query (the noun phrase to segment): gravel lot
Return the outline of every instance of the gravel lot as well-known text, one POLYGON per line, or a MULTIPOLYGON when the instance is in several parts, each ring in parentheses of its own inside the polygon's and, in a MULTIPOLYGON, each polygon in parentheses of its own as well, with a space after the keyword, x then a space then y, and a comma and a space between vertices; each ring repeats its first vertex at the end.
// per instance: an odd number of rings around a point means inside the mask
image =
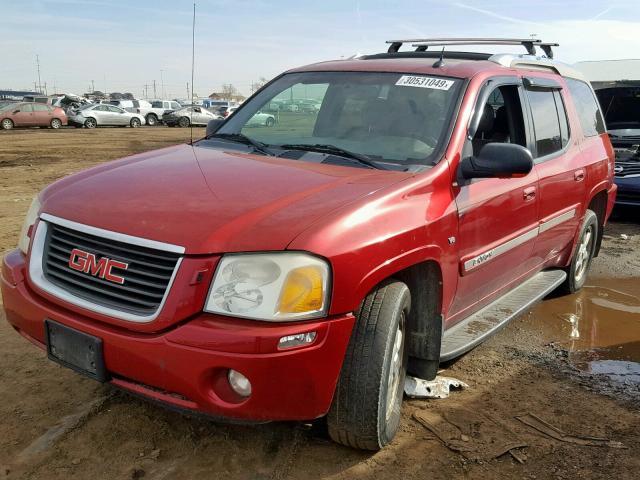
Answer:
MULTIPOLYGON (((470 388, 454 393, 447 400, 405 400, 401 430, 391 446, 372 455, 331 444, 321 424, 274 423, 255 427, 222 425, 177 414, 94 382, 48 361, 43 353, 13 331, 0 313, 0 478, 59 479, 77 478, 110 479, 195 479, 374 478, 397 479, 508 478, 625 479, 638 478, 640 434, 640 211, 624 211, 608 226, 601 256, 595 260, 586 289, 574 296, 549 298, 478 348, 445 368, 444 374, 466 381, 470 388), (603 437, 624 445, 578 445, 575 437, 553 438, 515 418, 531 414, 573 436, 603 437), (440 437, 449 438, 448 446, 420 421, 426 419, 439 427, 440 437), (495 449, 507 439, 513 440, 506 455, 495 449)), ((44 131, 26 129, 0 133, 0 253, 14 248, 22 219, 34 194, 51 181, 96 164, 130 154, 187 141, 189 130, 166 128, 44 131)))

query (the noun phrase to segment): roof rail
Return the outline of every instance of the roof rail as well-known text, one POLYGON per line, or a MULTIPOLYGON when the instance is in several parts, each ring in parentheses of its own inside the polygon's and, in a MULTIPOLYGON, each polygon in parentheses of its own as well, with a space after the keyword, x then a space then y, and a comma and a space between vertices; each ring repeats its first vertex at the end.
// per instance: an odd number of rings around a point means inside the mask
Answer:
POLYGON ((557 46, 557 44, 543 43, 541 40, 529 38, 434 38, 429 38, 425 39, 413 39, 389 40, 385 43, 389 44, 388 53, 397 53, 404 43, 411 43, 413 47, 416 47, 416 51, 426 51, 429 47, 442 46, 489 45, 523 45, 529 55, 536 55, 535 46, 540 46, 547 53, 547 49, 551 55, 547 54, 549 58, 552 58, 551 46, 557 46))

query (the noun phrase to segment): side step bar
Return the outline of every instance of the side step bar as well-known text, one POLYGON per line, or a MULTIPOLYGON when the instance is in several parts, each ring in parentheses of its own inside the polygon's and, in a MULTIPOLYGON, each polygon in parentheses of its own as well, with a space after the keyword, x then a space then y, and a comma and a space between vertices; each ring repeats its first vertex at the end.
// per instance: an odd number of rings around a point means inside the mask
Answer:
POLYGON ((445 331, 443 336, 440 361, 446 361, 458 357, 476 346, 503 327, 511 320, 525 311, 531 306, 543 298, 565 281, 566 273, 561 270, 548 270, 540 272, 530 279, 524 282, 484 308, 445 331))

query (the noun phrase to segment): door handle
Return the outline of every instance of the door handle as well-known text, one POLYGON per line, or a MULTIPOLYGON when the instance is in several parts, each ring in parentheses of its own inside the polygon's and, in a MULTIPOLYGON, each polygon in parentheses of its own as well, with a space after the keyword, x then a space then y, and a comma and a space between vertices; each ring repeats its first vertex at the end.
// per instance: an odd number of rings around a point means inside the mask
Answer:
POLYGON ((584 170, 581 169, 574 172, 574 180, 578 182, 582 181, 585 177, 585 173, 584 170))
POLYGON ((528 187, 523 190, 523 198, 526 202, 527 201, 534 199, 536 195, 536 188, 534 187, 528 187))

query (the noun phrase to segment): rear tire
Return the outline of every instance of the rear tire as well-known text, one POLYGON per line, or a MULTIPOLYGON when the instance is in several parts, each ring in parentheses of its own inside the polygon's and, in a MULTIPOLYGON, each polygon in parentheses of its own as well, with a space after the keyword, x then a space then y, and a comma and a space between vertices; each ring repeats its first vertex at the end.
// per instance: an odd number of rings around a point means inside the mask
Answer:
POLYGON ((148 114, 146 117, 146 124, 149 126, 156 126, 158 123, 158 119, 156 115, 154 114, 148 114))
POLYGON ((84 126, 89 129, 91 129, 96 128, 97 124, 97 121, 93 118, 86 118, 88 119, 84 122, 84 126))
POLYGON ((560 288, 566 293, 574 293, 581 289, 586 280, 591 263, 594 255, 598 233, 598 219, 596 213, 591 210, 586 210, 583 222, 579 231, 578 241, 570 266, 566 269, 567 273, 567 278, 560 288))
POLYGON ((366 297, 356 314, 356 320, 330 410, 327 417, 329 436, 338 443, 359 449, 378 450, 392 441, 399 428, 408 354, 405 347, 407 334, 406 323, 411 301, 408 287, 403 282, 389 281, 380 285, 366 297))
POLYGON ((62 123, 60 119, 55 118, 53 119, 52 119, 50 123, 50 127, 53 129, 58 129, 62 127, 62 123))
POLYGON ((178 126, 182 128, 185 128, 190 126, 190 121, 188 117, 181 117, 178 121, 178 126))
POLYGON ((132 118, 130 122, 130 126, 133 128, 137 128, 141 126, 141 122, 140 119, 136 118, 132 118))
POLYGON ((3 119, 1 125, 2 129, 5 130, 9 130, 13 128, 14 126, 14 124, 12 120, 8 119, 3 119))

